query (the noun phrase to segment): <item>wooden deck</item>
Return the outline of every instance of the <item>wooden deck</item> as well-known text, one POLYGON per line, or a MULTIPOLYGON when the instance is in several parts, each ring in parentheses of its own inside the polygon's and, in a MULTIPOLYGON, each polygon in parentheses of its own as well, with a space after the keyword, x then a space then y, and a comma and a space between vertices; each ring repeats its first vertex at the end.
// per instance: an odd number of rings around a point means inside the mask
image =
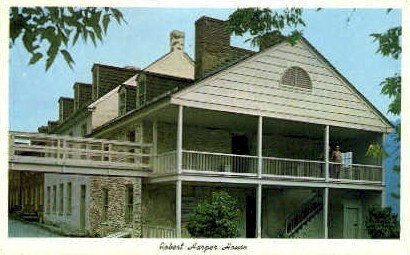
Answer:
POLYGON ((9 137, 9 170, 46 172, 63 173, 86 174, 129 176, 148 176, 150 173, 151 144, 142 144, 100 139, 69 137, 71 136, 50 135, 22 132, 10 132, 9 137))

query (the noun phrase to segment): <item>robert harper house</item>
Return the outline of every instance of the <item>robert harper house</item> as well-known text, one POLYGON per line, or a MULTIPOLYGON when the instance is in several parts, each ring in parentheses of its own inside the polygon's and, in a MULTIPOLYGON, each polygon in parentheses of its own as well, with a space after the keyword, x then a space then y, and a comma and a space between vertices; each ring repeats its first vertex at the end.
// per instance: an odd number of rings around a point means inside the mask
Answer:
POLYGON ((230 46, 230 33, 226 30, 224 21, 202 16, 195 24, 195 60, 184 52, 184 32, 171 31, 169 52, 143 69, 130 66, 118 67, 95 63, 91 69, 92 84, 78 82, 73 85, 73 98, 61 97, 58 101, 59 119, 50 121, 38 129, 39 133, 9 132, 9 210, 59 228, 67 234, 80 236, 179 237, 188 237, 186 226, 188 216, 194 206, 213 191, 223 189, 236 198, 240 206, 240 237, 261 238, 289 237, 294 238, 367 238, 364 221, 369 206, 384 206, 385 189, 383 161, 366 156, 367 147, 373 143, 383 144, 385 135, 393 130, 392 126, 382 114, 303 37, 294 47, 285 40, 263 47, 258 52, 230 46), (335 150, 338 160, 333 160, 335 150))

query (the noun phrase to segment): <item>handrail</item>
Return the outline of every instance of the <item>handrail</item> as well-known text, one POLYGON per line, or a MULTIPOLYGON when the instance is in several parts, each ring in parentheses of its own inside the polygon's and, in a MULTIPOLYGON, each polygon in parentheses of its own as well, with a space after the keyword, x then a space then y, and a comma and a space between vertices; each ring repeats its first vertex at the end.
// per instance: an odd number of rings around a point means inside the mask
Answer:
POLYGON ((325 164, 325 161, 312 160, 298 159, 285 158, 275 157, 267 157, 263 156, 262 158, 264 159, 277 160, 293 162, 311 163, 314 163, 325 164))
POLYGON ((54 140, 61 140, 77 142, 103 143, 105 144, 122 145, 134 146, 145 147, 151 147, 154 145, 151 143, 138 143, 126 141, 111 140, 99 138, 76 137, 65 135, 46 134, 40 133, 29 132, 13 131, 9 131, 9 135, 11 135, 15 137, 30 138, 48 138, 54 140))
POLYGON ((323 206, 320 200, 320 196, 316 194, 310 199, 302 204, 302 205, 297 212, 290 215, 286 217, 285 224, 285 232, 288 237, 295 233, 295 232, 316 214, 322 207, 323 206))
POLYGON ((188 153, 192 153, 208 155, 223 156, 232 156, 236 157, 253 158, 258 158, 258 156, 249 155, 233 154, 224 153, 210 152, 197 151, 189 150, 182 150, 183 154, 184 152, 188 153))
POLYGON ((332 165, 349 166, 356 166, 361 167, 378 168, 382 168, 382 166, 376 165, 360 164, 354 163, 350 164, 346 164, 338 162, 330 162, 328 163, 332 165))

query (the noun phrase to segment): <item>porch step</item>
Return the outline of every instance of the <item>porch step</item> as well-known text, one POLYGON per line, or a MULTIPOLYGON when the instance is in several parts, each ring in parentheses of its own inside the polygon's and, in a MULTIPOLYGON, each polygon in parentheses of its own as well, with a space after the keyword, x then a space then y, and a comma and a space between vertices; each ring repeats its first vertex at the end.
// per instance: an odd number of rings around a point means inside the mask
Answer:
POLYGON ((39 217, 38 217, 37 213, 31 212, 23 212, 21 215, 22 218, 27 221, 39 221, 39 217))

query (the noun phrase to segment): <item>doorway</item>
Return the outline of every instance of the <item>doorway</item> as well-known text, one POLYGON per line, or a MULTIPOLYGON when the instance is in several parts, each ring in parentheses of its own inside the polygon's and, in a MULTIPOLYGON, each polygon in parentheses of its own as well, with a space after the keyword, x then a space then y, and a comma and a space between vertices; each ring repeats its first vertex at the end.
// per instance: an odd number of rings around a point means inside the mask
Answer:
POLYGON ((256 203, 255 196, 254 196, 251 195, 246 197, 246 237, 249 238, 255 238, 256 236, 256 203))
POLYGON ((345 210, 345 223, 344 225, 345 229, 344 234, 345 232, 345 237, 343 238, 351 239, 355 239, 359 238, 359 209, 354 207, 346 207, 345 210))
POLYGON ((81 185, 80 188, 80 229, 81 231, 85 231, 86 215, 86 185, 81 185))
MULTIPOLYGON (((232 134, 232 140, 231 147, 232 154, 241 155, 249 155, 248 137, 246 135, 242 134, 232 134)), ((249 158, 232 157, 232 164, 233 172, 246 173, 248 168, 249 168, 249 158)))

